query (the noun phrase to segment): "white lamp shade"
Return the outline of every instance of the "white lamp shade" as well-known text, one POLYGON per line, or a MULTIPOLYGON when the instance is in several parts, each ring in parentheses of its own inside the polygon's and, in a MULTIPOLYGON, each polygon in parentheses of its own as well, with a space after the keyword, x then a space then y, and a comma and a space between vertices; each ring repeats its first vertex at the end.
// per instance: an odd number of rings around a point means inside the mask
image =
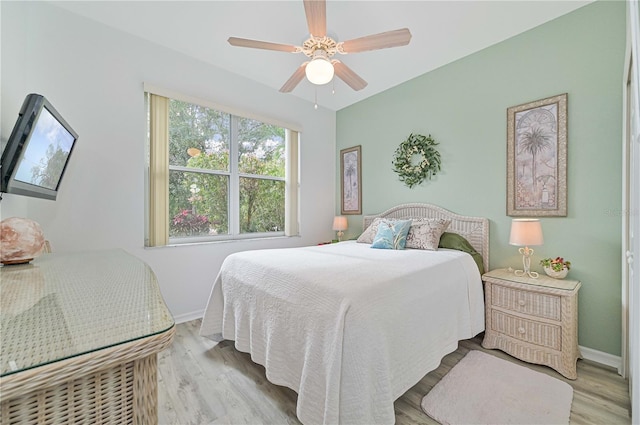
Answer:
POLYGON ((326 52, 319 50, 314 53, 313 60, 306 65, 305 72, 307 79, 312 83, 318 85, 322 85, 331 81, 334 75, 334 68, 332 63, 327 59, 326 52))
POLYGON ((524 246, 537 246, 543 244, 543 235, 541 225, 539 219, 513 219, 512 221, 509 244, 511 245, 524 246))
POLYGON ((334 216, 333 226, 333 230, 340 231, 348 230, 347 229, 348 227, 347 218, 343 216, 336 216, 335 218, 334 216))

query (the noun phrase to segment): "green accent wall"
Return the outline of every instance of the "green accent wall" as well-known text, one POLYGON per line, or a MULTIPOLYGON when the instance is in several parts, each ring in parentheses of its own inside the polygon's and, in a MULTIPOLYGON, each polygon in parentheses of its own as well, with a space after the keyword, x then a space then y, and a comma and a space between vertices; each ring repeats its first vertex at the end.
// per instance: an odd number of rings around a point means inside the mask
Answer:
MULTIPOLYGON (((541 217, 545 244, 536 248, 531 269, 542 271, 538 263, 541 258, 561 256, 573 262, 569 277, 583 282, 579 297, 579 345, 619 356, 621 349, 621 317, 622 85, 626 36, 625 3, 599 1, 449 64, 339 111, 337 115, 337 150, 362 145, 362 198, 364 215, 378 213, 398 204, 412 202, 433 203, 460 214, 489 217, 491 229, 490 268, 507 267, 521 268, 521 258, 516 247, 508 245, 511 217, 506 216, 506 112, 509 107, 568 92, 568 112, 567 217, 541 217), (395 149, 412 132, 433 136, 439 144, 443 170, 432 180, 410 189, 403 185, 393 171, 391 161, 395 149)), ((362 228, 362 216, 349 216, 348 238, 357 237, 362 228)), ((340 177, 338 168, 337 189, 338 214, 340 206, 340 177)))

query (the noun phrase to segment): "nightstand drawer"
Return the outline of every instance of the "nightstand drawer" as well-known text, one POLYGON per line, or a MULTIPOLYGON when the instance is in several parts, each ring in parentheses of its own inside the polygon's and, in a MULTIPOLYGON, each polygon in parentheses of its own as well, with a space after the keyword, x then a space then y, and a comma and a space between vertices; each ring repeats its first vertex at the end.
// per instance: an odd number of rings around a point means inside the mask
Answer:
POLYGON ((537 293, 495 284, 492 287, 491 305, 519 313, 560 321, 561 319, 561 297, 554 295, 537 293))
POLYGON ((525 319, 507 314, 500 311, 493 310, 491 324, 492 330, 519 340, 561 351, 562 347, 562 335, 561 326, 552 325, 525 319))

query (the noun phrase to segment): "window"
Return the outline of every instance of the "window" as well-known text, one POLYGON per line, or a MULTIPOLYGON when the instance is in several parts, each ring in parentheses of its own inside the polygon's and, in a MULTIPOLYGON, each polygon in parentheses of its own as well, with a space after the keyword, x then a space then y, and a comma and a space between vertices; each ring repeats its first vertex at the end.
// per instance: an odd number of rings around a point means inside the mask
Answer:
POLYGON ((147 97, 150 147, 149 184, 149 219, 147 246, 158 246, 175 243, 297 234, 297 132, 281 126, 227 112, 197 101, 172 98, 149 93, 147 97))

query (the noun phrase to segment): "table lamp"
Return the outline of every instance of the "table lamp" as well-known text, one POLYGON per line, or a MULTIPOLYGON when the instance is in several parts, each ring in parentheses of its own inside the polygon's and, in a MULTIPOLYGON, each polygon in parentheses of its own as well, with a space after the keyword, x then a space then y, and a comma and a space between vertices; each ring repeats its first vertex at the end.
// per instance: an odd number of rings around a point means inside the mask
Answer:
POLYGON ((518 276, 526 275, 532 278, 538 278, 539 273, 530 271, 530 266, 531 256, 535 251, 528 246, 538 246, 543 244, 543 235, 541 225, 539 219, 530 219, 513 219, 512 221, 509 244, 517 246, 524 246, 524 248, 519 248, 519 252, 523 255, 523 270, 516 270, 515 273, 518 276))
POLYGON ((337 231, 337 236, 338 242, 340 242, 342 237, 344 234, 344 230, 347 230, 348 227, 347 218, 343 216, 336 216, 334 217, 333 226, 333 230, 337 231))

